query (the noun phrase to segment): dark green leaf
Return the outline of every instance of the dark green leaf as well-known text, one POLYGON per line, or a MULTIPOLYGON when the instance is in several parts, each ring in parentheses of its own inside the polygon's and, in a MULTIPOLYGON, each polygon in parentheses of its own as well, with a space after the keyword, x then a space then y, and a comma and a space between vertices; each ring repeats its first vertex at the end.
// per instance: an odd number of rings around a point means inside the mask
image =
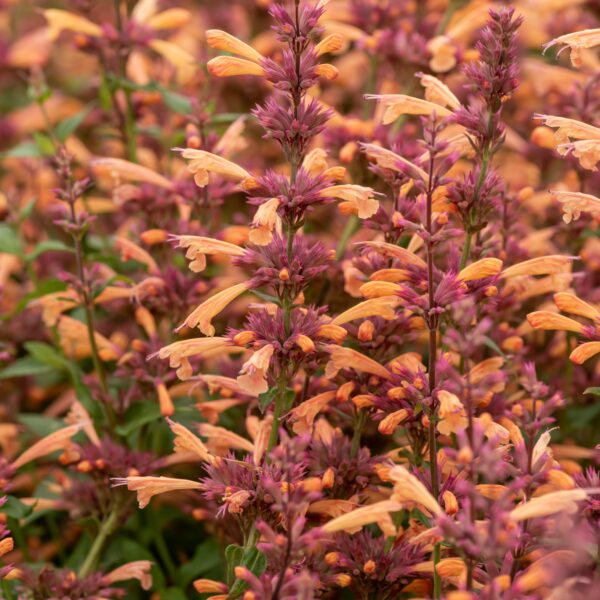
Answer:
POLYGON ((225 558, 227 566, 227 572, 226 576, 228 585, 232 585, 235 579, 234 571, 236 567, 240 565, 243 559, 244 551, 243 547, 235 544, 229 544, 225 550, 225 558))
POLYGON ((190 100, 186 97, 182 95, 163 88, 160 92, 166 105, 173 111, 180 114, 190 114, 192 111, 192 105, 190 100))
POLYGON ((30 515, 33 511, 33 507, 28 506, 15 497, 9 495, 5 504, 0 508, 0 512, 4 513, 10 517, 17 519, 21 519, 25 518, 30 515))
POLYGON ((40 255, 45 252, 49 251, 53 251, 74 252, 71 247, 58 240, 44 240, 36 245, 34 249, 25 257, 27 261, 31 261, 36 259, 40 255))
POLYGON ((39 414, 20 413, 17 417, 17 421, 24 425, 36 435, 40 437, 43 437, 52 433, 64 427, 64 423, 58 419, 39 414))
POLYGON ((91 106, 87 106, 83 110, 59 123, 55 128, 55 134, 62 143, 75 131, 87 116, 91 110, 91 106))
POLYGON ((117 433, 123 436, 127 436, 146 424, 155 420, 161 418, 160 409, 157 402, 151 401, 135 402, 128 410, 125 416, 125 423, 119 425, 115 428, 117 433))
POLYGON ((19 144, 1 155, 5 157, 20 158, 33 157, 37 158, 43 156, 39 149, 37 145, 34 141, 24 141, 19 144))
POLYGON ((2 223, 0 225, 0 252, 3 253, 18 255, 22 255, 22 245, 18 235, 8 224, 2 223))
POLYGON ((0 371, 0 379, 11 379, 9 378, 37 375, 42 375, 50 373, 54 370, 51 366, 43 363, 31 356, 30 356, 19 359, 0 371))

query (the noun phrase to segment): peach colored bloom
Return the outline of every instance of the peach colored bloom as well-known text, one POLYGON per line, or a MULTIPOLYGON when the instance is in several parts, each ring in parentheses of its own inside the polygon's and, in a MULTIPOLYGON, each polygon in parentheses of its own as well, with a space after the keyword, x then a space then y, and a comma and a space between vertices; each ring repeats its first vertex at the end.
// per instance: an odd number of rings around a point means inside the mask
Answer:
POLYGON ((113 570, 106 575, 107 580, 111 583, 119 582, 131 579, 136 579, 140 581, 142 589, 149 590, 152 586, 152 577, 150 570, 152 566, 152 562, 148 560, 140 560, 127 563, 113 570))
POLYGON ((483 258, 467 266, 459 272, 457 278, 463 281, 471 281, 494 276, 500 273, 503 265, 502 261, 496 258, 483 258))
POLYGON ((266 379, 266 375, 274 349, 273 345, 267 344, 253 354, 243 365, 237 380, 240 387, 246 393, 255 396, 268 391, 268 384, 266 379))
POLYGON ((102 36, 103 32, 101 27, 87 19, 74 13, 68 11, 57 9, 47 9, 42 12, 48 23, 51 38, 55 39, 64 31, 71 31, 80 34, 87 35, 93 37, 98 37, 102 36))
POLYGON ((330 354, 331 358, 326 367, 325 374, 327 378, 334 378, 338 371, 342 369, 353 369, 360 372, 369 373, 388 380, 391 376, 389 371, 379 363, 359 352, 350 348, 334 345, 330 345, 325 348, 330 354))
POLYGON ((550 194, 555 197, 561 203, 563 212, 563 221, 568 224, 572 221, 579 219, 582 212, 587 212, 596 217, 600 217, 600 198, 591 195, 578 192, 560 191, 550 191, 550 194))
POLYGON ((137 498, 140 509, 146 508, 153 496, 167 492, 183 490, 198 490, 202 489, 202 485, 196 481, 160 476, 131 476, 133 477, 115 478, 112 481, 114 486, 126 485, 128 490, 137 492, 137 498))
POLYGON ((434 76, 426 74, 420 74, 419 76, 421 85, 425 88, 425 97, 428 101, 448 108, 454 110, 461 106, 460 102, 447 85, 434 76))
POLYGON ((353 184, 341 184, 328 187, 321 191, 320 195, 324 197, 334 197, 339 199, 348 204, 351 208, 353 213, 364 219, 371 217, 376 213, 379 207, 379 203, 374 197, 375 192, 372 188, 353 184))
POLYGON ((389 513, 398 511, 403 508, 402 504, 396 501, 390 500, 385 500, 361 507, 340 516, 329 521, 323 526, 323 530, 327 533, 334 533, 340 531, 345 531, 349 533, 356 533, 364 526, 376 522, 384 534, 388 536, 396 534, 396 528, 389 513))
POLYGON ((218 77, 225 77, 245 75, 250 75, 264 77, 265 73, 264 68, 255 62, 241 58, 229 56, 219 56, 208 61, 207 67, 211 75, 218 77))
POLYGON ((212 324, 212 319, 231 303, 237 297, 249 289, 249 282, 244 282, 232 286, 221 291, 206 300, 187 316, 185 320, 176 330, 177 332, 184 327, 198 327, 202 333, 208 336, 214 336, 215 332, 215 328, 212 324))
POLYGON ((577 333, 583 333, 583 325, 580 323, 572 319, 550 311, 537 311, 527 314, 527 320, 531 326, 535 329, 569 331, 577 333))
POLYGON ((194 176, 194 180, 198 187, 205 187, 209 182, 209 173, 214 173, 233 180, 244 180, 251 176, 245 169, 221 156, 202 150, 189 148, 178 149, 184 159, 189 160, 188 169, 194 176))
POLYGON ((170 180, 165 177, 146 167, 123 159, 106 157, 93 159, 90 164, 94 173, 100 176, 109 176, 117 183, 124 181, 133 181, 152 184, 165 189, 171 189, 173 184, 170 180))
POLYGON ((533 258, 516 264, 506 268, 501 273, 501 277, 505 279, 518 276, 527 275, 541 275, 558 274, 571 271, 573 257, 562 255, 550 255, 533 258))
POLYGON ((269 414, 264 419, 260 421, 254 441, 253 460, 254 465, 259 465, 267 450, 273 419, 273 415, 269 414))
POLYGON ((147 266, 150 273, 157 273, 160 271, 157 264, 150 254, 133 242, 123 237, 117 237, 115 240, 115 247, 120 252, 121 260, 125 261, 134 260, 147 266))
POLYGON ((94 427, 93 422, 88 412, 82 403, 78 400, 74 400, 65 418, 65 422, 70 425, 79 425, 91 442, 97 446, 100 446, 100 439, 94 427))
POLYGON ((401 263, 425 269, 427 268, 426 262, 414 253, 400 246, 384 242, 374 241, 370 241, 366 242, 361 242, 357 245, 366 246, 384 256, 392 258, 397 258, 401 263))
POLYGON ((559 145, 557 147, 558 152, 564 156, 570 153, 578 159, 581 166, 585 169, 593 171, 597 171, 597 164, 600 160, 600 140, 579 140, 559 145))
POLYGON ((194 587, 198 593, 217 593, 226 594, 228 590, 228 586, 224 583, 212 580, 206 579, 198 579, 193 582, 194 587))
POLYGON ((395 308, 400 304, 400 299, 396 296, 382 296, 375 298, 369 299, 358 304, 340 314, 330 322, 334 325, 342 325, 354 320, 375 316, 379 316, 385 319, 390 320, 395 318, 395 308))
POLYGON ((189 361, 190 356, 198 356, 211 351, 225 349, 230 346, 230 342, 228 338, 220 337, 211 337, 207 338, 196 338, 188 339, 176 342, 162 348, 155 354, 151 355, 150 358, 157 356, 161 359, 169 359, 170 368, 177 368, 177 374, 180 379, 185 380, 190 378, 192 374, 192 368, 189 361))
POLYGON ((205 32, 207 44, 212 48, 232 53, 259 64, 264 60, 263 55, 249 45, 230 34, 224 31, 216 29, 212 29, 205 32))
POLYGON ((220 240, 206 237, 190 235, 172 235, 169 239, 177 242, 176 248, 187 248, 186 256, 190 261, 189 266, 190 270, 196 273, 201 272, 206 268, 206 255, 216 255, 220 254, 230 256, 242 256, 245 250, 234 244, 220 240))
POLYGON ((254 446, 251 442, 232 432, 224 428, 211 425, 207 423, 200 423, 198 426, 198 431, 202 436, 207 438, 207 447, 212 450, 217 454, 224 454, 227 450, 234 449, 239 449, 250 453, 254 453, 254 446))
POLYGON ((299 435, 311 431, 317 414, 323 410, 336 396, 336 390, 331 390, 317 395, 303 402, 289 412, 289 417, 292 423, 292 428, 295 433, 299 435))
POLYGON ((450 435, 465 429, 468 422, 464 406, 456 395, 445 390, 441 390, 437 394, 440 403, 438 413, 440 420, 437 425, 438 431, 444 435, 450 435))
POLYGON ((591 48, 600 45, 600 29, 588 29, 563 35, 553 39, 544 45, 544 52, 549 48, 558 45, 564 46, 559 51, 559 55, 567 46, 570 50, 570 56, 571 62, 574 67, 581 67, 583 63, 582 56, 582 50, 591 48))
POLYGON ((401 94, 388 94, 382 95, 369 94, 365 95, 365 100, 376 100, 382 104, 384 108, 382 119, 382 124, 390 124, 403 115, 430 115, 434 114, 438 117, 443 118, 451 115, 452 111, 439 104, 418 98, 401 94))
POLYGON ((385 435, 392 435, 400 424, 408 417, 408 411, 405 409, 400 409, 396 411, 389 414, 379 423, 378 428, 379 432, 385 435))
POLYGON ((577 502, 581 501, 586 499, 590 493, 598 493, 598 490, 590 490, 578 488, 573 490, 563 490, 535 497, 521 504, 512 510, 510 514, 511 518, 516 521, 522 521, 534 518, 552 515, 562 511, 571 514, 577 511, 577 502))
POLYGON ((200 438, 195 435, 184 426, 167 418, 167 422, 171 430, 175 436, 173 444, 175 453, 192 453, 198 456, 201 461, 208 462, 213 462, 214 458, 200 438))
POLYGON ((273 198, 260 205, 255 214, 249 234, 249 241, 258 245, 266 245, 271 242, 273 235, 273 230, 281 230, 281 219, 277 213, 280 202, 279 198, 273 198))
POLYGON ((159 381, 154 384, 158 396, 161 415, 166 416, 171 416, 175 412, 175 408, 171 397, 166 387, 163 382, 159 381))
POLYGON ((600 342, 587 342, 580 345, 572 351, 569 358, 573 362, 577 364, 582 364, 594 356, 600 353, 600 342))
MULTIPOLYGON (((91 355, 91 348, 89 340, 87 326, 82 322, 70 317, 62 315, 59 319, 57 325, 61 347, 67 356, 77 358, 84 358, 91 355)), ((119 359, 121 352, 118 347, 99 333, 95 332, 94 336, 99 352, 100 358, 107 361, 119 359)))
POLYGON ((60 450, 64 450, 71 445, 71 438, 76 434, 83 429, 84 423, 80 422, 60 429, 46 436, 31 446, 12 462, 12 467, 16 469, 36 459, 60 450))
POLYGON ((362 146, 369 159, 374 160, 378 166, 385 169, 389 169, 400 172, 405 172, 400 169, 400 165, 409 169, 409 173, 412 172, 416 173, 423 181, 427 181, 428 177, 427 173, 422 169, 408 160, 389 150, 381 147, 375 144, 363 144, 362 146))
POLYGON ((391 499, 399 503, 404 503, 408 502, 418 504, 428 509, 432 514, 436 515, 444 513, 442 509, 436 500, 420 481, 404 467, 400 465, 394 465, 388 472, 389 479, 394 483, 394 487, 391 499))

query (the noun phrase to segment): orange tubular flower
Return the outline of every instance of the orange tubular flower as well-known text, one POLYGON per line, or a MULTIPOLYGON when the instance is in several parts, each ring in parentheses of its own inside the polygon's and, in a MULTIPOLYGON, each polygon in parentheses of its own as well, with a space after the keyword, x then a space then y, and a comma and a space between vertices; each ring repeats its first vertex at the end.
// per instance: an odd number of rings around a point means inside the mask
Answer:
POLYGON ((350 348, 334 345, 330 345, 325 348, 331 355, 330 362, 327 364, 325 373, 328 378, 333 378, 340 369, 353 369, 358 371, 372 374, 387 380, 392 376, 387 369, 372 359, 350 348))
POLYGON ((192 453, 198 456, 199 459, 204 462, 214 462, 214 457, 199 437, 195 435, 185 427, 167 418, 167 422, 171 430, 175 436, 174 441, 174 449, 175 453, 192 453))
POLYGON ((266 374, 274 349, 273 345, 267 344, 259 350, 253 353, 251 357, 244 364, 237 379, 240 388, 250 395, 256 396, 269 390, 266 378, 266 374))
POLYGON ((214 336, 215 329, 211 322, 213 318, 217 315, 234 300, 240 295, 249 289, 249 282, 243 282, 225 289, 211 297, 196 308, 175 331, 178 331, 184 327, 198 327, 202 333, 208 336, 214 336))
POLYGON ((441 390, 437 394, 440 404, 438 414, 441 420, 437 425, 438 431, 444 435, 449 435, 465 429, 468 422, 464 406, 456 395, 445 390, 441 390))
POLYGON ((139 508, 142 509, 148 505, 153 496, 164 493, 173 491, 190 490, 199 490, 203 487, 199 482, 181 479, 159 476, 149 476, 145 477, 137 476, 122 478, 114 478, 112 481, 114 486, 126 485, 128 490, 137 492, 137 497, 139 508))
POLYGON ((256 212, 252 222, 252 226, 249 235, 250 242, 259 245, 266 245, 271 242, 273 235, 273 230, 281 230, 281 218, 276 213, 281 201, 277 198, 272 198, 260 205, 256 212))
POLYGON ((358 185, 348 184, 341 184, 328 187, 321 191, 320 195, 324 197, 334 197, 343 201, 343 204, 348 204, 354 214, 356 214, 363 219, 369 218, 375 214, 379 207, 379 203, 374 197, 375 193, 372 188, 358 185))
POLYGON ((209 173, 214 173, 233 180, 240 181, 251 177, 247 171, 238 165, 218 155, 202 150, 191 148, 180 149, 176 148, 181 154, 183 158, 189 160, 188 169, 194 176, 194 180, 197 186, 202 188, 209 184, 209 173))
POLYGON ((150 573, 152 562, 147 560, 140 560, 127 563, 115 569, 106 575, 107 580, 111 583, 125 581, 129 579, 136 579, 140 581, 142 589, 149 590, 152 586, 152 577, 150 573))
POLYGON ((59 450, 65 450, 71 443, 71 438, 76 434, 83 429, 84 423, 78 423, 58 430, 46 436, 34 444, 22 453, 18 458, 13 461, 11 466, 16 469, 36 459, 47 455, 59 450))
POLYGON ((558 191, 551 191, 550 194, 556 198, 561 203, 563 212, 563 221, 568 224, 574 220, 578 220, 582 212, 586 212, 595 217, 600 217, 600 198, 591 195, 578 192, 558 191))
POLYGON ((293 424, 292 428, 296 434, 302 434, 311 431, 316 416, 320 412, 336 397, 336 390, 331 390, 318 395, 303 402, 289 412, 289 417, 293 424))
POLYGON ((216 350, 221 350, 225 351, 231 345, 228 338, 220 337, 210 337, 206 338, 196 338, 179 341, 171 344, 162 348, 156 353, 148 357, 153 358, 157 356, 161 359, 169 359, 170 368, 176 368, 178 377, 183 380, 189 379, 192 375, 192 370, 188 357, 201 355, 208 352, 212 353, 216 350))
POLYGON ((201 272, 206 268, 206 255, 215 255, 220 254, 230 256, 242 256, 244 252, 243 248, 225 241, 200 236, 186 235, 179 236, 174 234, 170 239, 177 242, 176 247, 187 248, 186 257, 191 261, 189 265, 190 270, 196 273, 201 272))
POLYGON ((359 531, 364 526, 376 522, 386 536, 396 535, 396 528, 389 513, 398 511, 403 508, 402 504, 396 501, 390 500, 386 500, 358 508, 352 511, 342 515, 328 522, 323 526, 323 530, 328 533, 333 533, 341 531, 352 533, 359 531))
POLYGON ((570 50, 570 56, 571 62, 574 67, 580 67, 583 65, 582 50, 591 48, 600 45, 600 29, 589 29, 567 34, 566 34, 553 39, 544 45, 544 51, 551 47, 558 45, 564 46, 559 52, 559 55, 567 46, 570 50))

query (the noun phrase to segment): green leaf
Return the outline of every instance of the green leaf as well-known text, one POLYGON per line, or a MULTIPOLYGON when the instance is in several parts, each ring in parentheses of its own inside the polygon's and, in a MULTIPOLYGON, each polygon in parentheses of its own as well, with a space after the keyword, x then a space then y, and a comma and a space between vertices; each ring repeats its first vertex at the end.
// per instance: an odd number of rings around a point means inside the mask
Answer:
POLYGON ((491 338, 487 337, 486 336, 483 343, 498 354, 506 359, 506 355, 500 348, 491 338))
MULTIPOLYGON (((254 575, 258 576, 262 574, 266 568, 266 558, 264 554, 259 551, 255 546, 245 551, 241 562, 241 565, 249 569, 254 575)), ((230 587, 228 598, 238 598, 247 587, 247 584, 241 580, 235 580, 234 584, 230 587)))
POLYGON ((17 498, 12 496, 8 496, 6 502, 0 509, 0 511, 4 513, 10 517, 17 519, 22 519, 28 517, 33 511, 33 506, 28 506, 22 502, 17 498))
POLYGON ((42 156, 50 156, 54 154, 55 150, 54 144, 51 138, 47 134, 39 132, 34 132, 33 135, 36 144, 42 156))
POLYGON ((177 582, 182 588, 186 588, 192 581, 206 574, 220 566, 222 561, 217 542, 213 539, 209 539, 198 546, 191 560, 181 566, 178 572, 177 582))
POLYGON ((64 427, 64 423, 58 419, 39 414, 20 413, 17 417, 17 421, 24 425, 37 436, 44 437, 64 427))
POLYGON ((34 260, 43 253, 49 251, 60 251, 73 253, 74 251, 71 247, 62 242, 58 240, 44 240, 36 245, 34 249, 25 257, 27 261, 32 261, 34 260))
POLYGON ((21 241, 16 231, 7 224, 1 222, 0 227, 0 252, 10 254, 21 256, 23 253, 21 241))
POLYGON ((259 406, 261 412, 264 413, 267 407, 271 405, 275 400, 276 397, 279 390, 275 387, 270 389, 266 392, 259 394, 258 398, 258 402, 259 406))
POLYGON ((42 156, 42 154, 39 149, 37 145, 34 141, 28 140, 30 141, 24 141, 19 144, 1 155, 5 157, 20 158, 33 157, 38 158, 42 156))
POLYGON ((163 88, 161 88, 160 92, 167 107, 173 111, 180 114, 190 114, 192 111, 192 103, 188 98, 182 95, 163 88))
POLYGON ((240 565, 243 559, 244 551, 243 547, 236 544, 229 544, 225 550, 225 556, 227 567, 227 571, 226 576, 228 585, 231 586, 235 579, 234 571, 236 567, 240 565))
POLYGON ((33 375, 43 375, 51 373, 54 371, 53 367, 43 363, 31 356, 27 356, 17 360, 2 370, 0 372, 0 380, 33 375))
POLYGON ((588 387, 584 392, 584 394, 590 394, 598 396, 600 396, 600 387, 588 387))
POLYGON ((31 341, 33 342, 26 342, 24 345, 27 351, 40 362, 51 366, 55 368, 64 369, 68 368, 65 363, 69 363, 64 357, 59 354, 55 348, 42 342, 31 341))
POLYGON ((88 106, 81 111, 59 123, 55 128, 55 134, 61 142, 64 142, 79 126, 90 112, 92 107, 88 106))
POLYGON ((160 409, 157 402, 149 401, 137 402, 131 405, 125 416, 125 423, 118 425, 115 429, 118 434, 124 436, 129 435, 146 424, 161 418, 160 409))

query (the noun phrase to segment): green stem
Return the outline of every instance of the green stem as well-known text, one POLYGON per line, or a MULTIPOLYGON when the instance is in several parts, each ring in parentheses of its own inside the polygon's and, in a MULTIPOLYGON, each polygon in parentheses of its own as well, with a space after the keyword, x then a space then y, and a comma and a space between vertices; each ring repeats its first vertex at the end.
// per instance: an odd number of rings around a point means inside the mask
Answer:
POLYGON ((281 378, 278 387, 278 393, 275 399, 275 404, 273 416, 273 420, 271 428, 267 450, 269 452, 275 447, 278 441, 280 421, 284 411, 286 396, 286 384, 285 379, 281 378))
POLYGON ((360 409, 358 412, 354 428, 354 432, 351 445, 351 450, 350 454, 351 458, 356 457, 360 448, 362 433, 366 424, 367 420, 367 411, 364 409, 360 409))
MULTIPOLYGON (((118 72, 119 76, 118 81, 118 87, 123 92, 125 99, 124 124, 124 140, 126 147, 126 152, 128 160, 132 162, 137 162, 136 128, 135 123, 135 119, 131 95, 131 91, 128 86, 122 85, 126 78, 126 69, 127 55, 123 53, 121 48, 117 47, 117 52, 118 72)), ((120 0, 114 0, 116 29, 121 33, 123 29, 120 7, 120 0)))
POLYGON ((357 230, 359 228, 360 222, 359 218, 355 215, 352 215, 348 220, 342 233, 340 237, 338 245, 336 251, 336 260, 340 260, 343 258, 346 248, 351 237, 357 230))
POLYGON ((11 587, 9 583, 9 582, 4 579, 3 578, 0 582, 4 597, 8 600, 14 600, 15 596, 13 595, 11 587))
POLYGON ((471 246, 472 239, 472 235, 469 231, 465 231, 465 241, 462 252, 459 267, 459 271, 465 268, 469 258, 471 246))
POLYGON ((436 543, 434 547, 434 597, 436 600, 441 597, 441 580, 440 576, 437 571, 437 566, 440 561, 441 557, 441 547, 440 543, 436 543))
POLYGON ((90 575, 95 568, 106 541, 116 527, 119 517, 119 513, 115 507, 109 515, 101 525, 98 533, 87 556, 78 573, 78 577, 82 579, 90 575))

